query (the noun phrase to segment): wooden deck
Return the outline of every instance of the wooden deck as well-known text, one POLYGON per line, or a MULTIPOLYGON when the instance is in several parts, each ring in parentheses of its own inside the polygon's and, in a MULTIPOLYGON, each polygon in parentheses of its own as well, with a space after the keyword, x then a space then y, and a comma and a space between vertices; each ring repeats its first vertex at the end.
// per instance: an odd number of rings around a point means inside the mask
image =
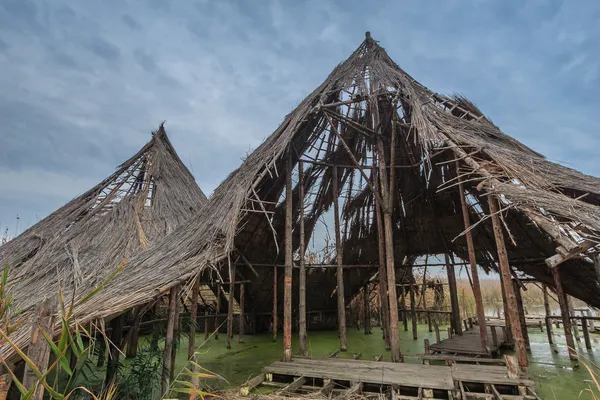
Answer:
POLYGON ((384 362, 332 358, 324 359, 316 359, 297 357, 290 362, 276 362, 265 368, 264 373, 242 386, 241 393, 248 395, 254 387, 260 384, 279 388, 279 394, 298 394, 319 392, 326 395, 337 394, 344 396, 350 393, 390 393, 394 399, 466 399, 475 398, 484 399, 492 393, 500 393, 501 397, 489 397, 503 399, 536 399, 534 382, 526 379, 509 378, 506 367, 493 365, 454 364, 450 366, 384 362))
MULTIPOLYGON (((478 327, 475 328, 464 331, 462 335, 454 335, 453 337, 442 340, 438 343, 430 345, 430 349, 432 352, 471 356, 476 357, 489 357, 490 353, 482 346, 478 327)), ((487 341, 490 351, 493 355, 498 352, 499 347, 503 345, 506 341, 504 330, 502 327, 496 326, 497 327, 487 326, 488 334, 487 341), (496 342, 493 338, 492 329, 495 329, 496 342)))

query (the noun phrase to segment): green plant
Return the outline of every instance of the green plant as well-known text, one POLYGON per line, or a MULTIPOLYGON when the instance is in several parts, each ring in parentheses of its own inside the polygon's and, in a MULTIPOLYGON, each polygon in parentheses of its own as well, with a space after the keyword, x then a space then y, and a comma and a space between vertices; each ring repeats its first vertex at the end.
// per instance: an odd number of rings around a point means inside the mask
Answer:
POLYGON ((118 398, 125 400, 143 400, 155 398, 160 387, 160 382, 162 367, 162 350, 152 347, 151 338, 142 344, 138 350, 137 354, 127 369, 123 368, 122 378, 119 379, 119 384, 117 390, 118 398))

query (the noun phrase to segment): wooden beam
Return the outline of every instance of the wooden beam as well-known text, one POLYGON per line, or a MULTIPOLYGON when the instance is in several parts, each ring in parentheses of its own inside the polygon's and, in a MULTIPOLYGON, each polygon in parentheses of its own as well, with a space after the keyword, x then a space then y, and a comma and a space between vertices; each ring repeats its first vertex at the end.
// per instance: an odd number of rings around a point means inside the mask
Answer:
POLYGON ((305 234, 304 195, 305 197, 303 162, 299 161, 298 165, 299 183, 299 231, 299 259, 300 268, 299 275, 299 340, 300 354, 304 356, 308 355, 307 346, 307 331, 306 308, 306 279, 305 256, 306 247, 305 238, 305 234))
POLYGON ((292 151, 289 147, 286 162, 286 182, 285 191, 286 195, 285 204, 285 261, 284 292, 284 313, 283 336, 283 348, 284 350, 283 361, 291 361, 292 357, 292 349, 291 345, 292 335, 292 285, 293 263, 293 245, 292 241, 293 209, 292 198, 293 194, 292 173, 292 151))
POLYGON ((505 291, 508 304, 508 315, 506 315, 506 319, 510 320, 513 339, 515 343, 517 357, 519 365, 524 372, 526 370, 528 363, 526 347, 524 342, 523 335, 519 321, 517 302, 511 282, 511 274, 502 228, 502 224, 498 215, 499 209, 497 199, 493 196, 489 196, 488 200, 491 217, 498 255, 499 265, 499 269, 502 276, 502 284, 505 291))
POLYGON ((295 392, 297 390, 303 386, 306 382, 306 378, 302 377, 295 378, 293 382, 292 382, 279 391, 279 394, 287 394, 295 392))
POLYGON ((251 379, 244 384, 240 387, 240 395, 244 396, 248 396, 251 390, 258 386, 265 381, 265 373, 263 373, 251 379))
POLYGON ((340 344, 340 351, 347 351, 346 323, 345 306, 345 297, 343 271, 342 265, 343 263, 340 225, 339 206, 338 202, 339 194, 339 190, 338 186, 339 182, 337 167, 333 166, 333 176, 332 180, 333 190, 334 221, 337 269, 337 298, 338 320, 338 325, 340 344))

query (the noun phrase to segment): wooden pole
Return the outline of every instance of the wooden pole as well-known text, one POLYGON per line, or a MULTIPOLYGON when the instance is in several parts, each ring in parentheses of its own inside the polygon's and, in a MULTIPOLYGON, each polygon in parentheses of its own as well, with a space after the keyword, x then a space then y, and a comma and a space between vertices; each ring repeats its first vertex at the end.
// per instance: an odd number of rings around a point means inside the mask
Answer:
POLYGON ((285 266, 284 289, 284 316, 283 339, 283 344, 284 352, 283 361, 291 361, 292 357, 292 350, 291 346, 292 334, 291 330, 292 322, 292 285, 293 263, 292 225, 293 206, 292 201, 293 192, 292 181, 292 153, 289 149, 286 164, 286 187, 285 220, 285 266))
MULTIPOLYGON (((57 306, 55 298, 49 298, 44 300, 37 305, 31 331, 31 340, 27 352, 28 357, 38 368, 43 375, 47 370, 50 357, 50 347, 41 332, 43 331, 51 337, 54 324, 54 316, 57 306)), ((43 385, 39 384, 37 378, 29 366, 25 365, 22 385, 29 390, 36 387, 34 394, 32 398, 36 400, 42 400, 44 391, 43 385)))
POLYGON ((473 242, 472 233, 470 229, 471 225, 467 202, 466 203, 465 193, 461 177, 459 171, 459 162, 456 160, 456 169, 458 180, 458 184, 464 227, 466 231, 465 235, 468 251, 469 262, 471 271, 473 286, 472 288, 475 300, 477 318, 480 334, 480 339, 483 347, 487 349, 487 330, 482 296, 475 251, 473 242))
MULTIPOLYGON (((194 355, 195 351, 195 344, 197 325, 198 301, 200 285, 200 280, 197 276, 193 283, 192 288, 190 318, 188 350, 188 360, 192 359, 194 355)), ((205 319, 204 323, 206 324, 209 322, 205 319)))
POLYGON ((214 339, 217 340, 219 339, 219 334, 218 327, 220 326, 219 321, 218 319, 221 312, 221 284, 217 282, 216 306, 216 311, 214 321, 214 326, 215 330, 214 339))
POLYGON ((245 284, 241 282, 239 287, 240 291, 240 300, 239 307, 240 305, 239 326, 239 332, 238 343, 244 343, 245 339, 244 340, 245 328, 245 284))
MULTIPOLYGON (((572 326, 572 330, 573 336, 576 342, 579 342, 580 340, 577 321, 576 319, 572 319, 571 322, 572 326)), ((570 317, 572 318, 576 316, 576 314, 573 307, 572 298, 571 296, 565 293, 568 308, 570 317)))
POLYGON ((560 266, 555 266, 557 267, 551 268, 555 285, 557 296, 559 303, 565 336, 566 341, 568 348, 569 355, 570 359, 575 360, 577 359, 577 355, 575 349, 575 344, 573 339, 571 323, 566 297, 563 289, 559 270, 560 266))
POLYGON ((582 327, 584 338, 586 349, 590 350, 592 349, 592 345, 590 339, 589 331, 588 326, 588 319, 584 317, 581 319, 582 323, 582 327))
POLYGON ((435 335, 436 339, 436 343, 440 343, 441 339, 440 336, 440 332, 439 327, 436 321, 434 324, 435 335))
POLYGON ((529 338, 527 328, 525 315, 523 302, 522 298, 521 289, 518 280, 513 280, 512 282, 518 309, 519 321, 523 335, 524 340, 527 351, 531 351, 529 338))
POLYGON ((417 328, 417 315, 415 311, 415 300, 414 285, 410 284, 410 299, 411 319, 413 339, 413 340, 417 340, 418 339, 417 328))
POLYGON ((509 314, 509 305, 504 287, 503 278, 502 274, 499 275, 500 279, 501 289, 503 308, 505 323, 505 334, 506 332, 505 339, 507 344, 514 346, 514 340, 513 340, 511 324, 512 322, 508 316, 509 314))
POLYGON ((106 359, 106 340, 105 336, 101 333, 98 333, 98 340, 97 338, 96 342, 98 345, 98 357, 96 366, 99 368, 103 367, 106 359))
POLYGON ((272 341, 276 343, 277 337, 277 323, 278 325, 277 316, 277 288, 278 279, 277 274, 277 267, 275 264, 273 272, 273 305, 272 328, 272 341))
POLYGON ((111 345, 110 346, 105 378, 105 384, 107 385, 114 380, 116 384, 116 376, 120 355, 120 348, 123 335, 124 315, 120 315, 120 316, 113 318, 110 322, 111 329, 110 338, 111 345))
MULTIPOLYGON (((389 306, 387 284, 386 259, 385 256, 385 240, 383 230, 383 224, 381 212, 381 207, 377 196, 375 199, 375 209, 378 240, 378 248, 379 264, 378 268, 379 288, 379 298, 382 317, 382 323, 383 337, 386 345, 386 349, 390 349, 390 338, 389 331, 390 327, 389 306)), ((375 190, 378 190, 378 186, 377 170, 374 168, 373 173, 375 190)))
POLYGON ((337 298, 338 324, 340 343, 340 351, 347 351, 346 322, 343 270, 342 263, 343 265, 342 248, 340 233, 339 198, 339 180, 337 166, 333 166, 333 177, 332 181, 334 213, 336 254, 337 270, 337 298))
POLYGON ((142 315, 141 316, 140 308, 137 308, 134 313, 132 323, 130 329, 131 332, 128 335, 128 341, 127 345, 126 358, 135 358, 137 354, 137 350, 139 341, 139 332, 142 315))
POLYGON ((173 343, 171 353, 171 363, 170 365, 171 369, 170 374, 170 380, 172 383, 175 375, 175 365, 177 353, 180 346, 180 321, 181 307, 182 307, 180 298, 179 297, 179 293, 182 285, 177 285, 176 290, 175 306, 175 310, 173 332, 173 343))
POLYGON ((407 306, 406 297, 407 295, 405 286, 402 286, 402 313, 401 317, 403 322, 404 332, 408 331, 408 315, 407 311, 408 307, 407 306))
POLYGON ((363 290, 364 322, 364 334, 371 334, 371 321, 370 304, 369 283, 367 283, 363 286, 363 290))
POLYGON ((502 276, 502 282, 508 303, 508 314, 507 316, 510 321, 513 339, 515 343, 517 357, 519 365, 524 372, 528 364, 527 353, 519 320, 517 303, 511 282, 511 276, 507 253, 502 230, 502 224, 498 215, 499 210, 496 197, 489 196, 488 200, 495 238, 498 255, 499 265, 499 269, 502 276))
POLYGON ((545 317, 546 330, 549 344, 553 344, 552 325, 551 320, 547 317, 551 317, 551 312, 549 302, 548 289, 546 284, 543 284, 542 288, 543 290, 543 295, 545 311, 546 319, 545 317))
POLYGON ((233 336, 233 305, 234 301, 235 279, 235 267, 233 266, 228 257, 229 265, 229 276, 230 278, 228 298, 227 326, 227 343, 226 345, 227 349, 231 349, 231 344, 233 336))
POLYGON ((298 165, 299 181, 299 236, 299 255, 300 259, 299 284, 299 340, 300 354, 304 356, 308 355, 307 346, 307 330, 306 307, 306 278, 305 257, 304 257, 306 248, 305 239, 304 193, 303 166, 303 162, 299 161, 298 165))
POLYGON ((456 278, 454 265, 451 261, 449 256, 446 252, 445 258, 449 288, 451 304, 451 326, 456 334, 462 335, 462 328, 461 323, 459 303, 456 278))
POLYGON ((173 345, 173 336, 174 332, 177 294, 177 285, 176 287, 171 288, 169 294, 169 303, 167 324, 164 349, 163 354, 163 366, 161 378, 161 392, 164 396, 170 388, 171 376, 171 365, 172 359, 171 357, 173 345))
POLYGON ((204 340, 206 341, 209 337, 209 311, 207 310, 205 311, 204 326, 204 340))

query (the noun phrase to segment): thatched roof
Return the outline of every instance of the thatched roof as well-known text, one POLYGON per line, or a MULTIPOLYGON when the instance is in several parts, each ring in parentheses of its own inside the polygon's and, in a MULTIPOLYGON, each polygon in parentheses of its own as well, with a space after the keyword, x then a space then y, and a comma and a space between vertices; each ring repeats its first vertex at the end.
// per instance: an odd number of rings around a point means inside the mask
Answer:
MULTIPOLYGON (((114 272, 123 259, 128 260, 143 249, 149 249, 196 213, 207 203, 207 199, 195 182, 194 178, 179 158, 161 125, 149 141, 136 154, 119 166, 114 173, 83 194, 77 197, 0 248, 0 258, 2 265, 8 265, 10 281, 16 283, 12 287, 15 308, 26 313, 37 303, 46 297, 56 295, 58 281, 68 295, 75 284, 81 294, 94 288, 114 272)), ((123 293, 127 292, 127 284, 121 287, 123 293)))
MULTIPOLYGON (((294 166, 300 159, 305 161, 304 180, 306 187, 306 229, 311 234, 317 220, 329 210, 332 203, 332 165, 349 165, 340 174, 345 264, 377 264, 376 225, 373 217, 374 199, 371 184, 378 137, 385 143, 387 157, 394 142, 397 199, 393 204, 397 267, 422 255, 450 252, 467 259, 456 176, 461 174, 469 198, 472 222, 481 221, 474 229, 478 261, 484 268, 495 269, 496 252, 485 195, 500 195, 504 209, 503 218, 507 231, 509 256, 514 267, 544 282, 553 283, 544 259, 555 255, 557 246, 568 261, 561 267, 566 292, 600 307, 597 275, 589 258, 600 233, 600 180, 554 163, 505 134, 464 97, 438 95, 420 84, 392 61, 384 49, 368 35, 364 42, 285 118, 282 123, 215 191, 207 205, 157 245, 133 257, 115 282, 108 285, 94 298, 75 311, 82 320, 104 317, 150 301, 177 284, 188 280, 207 267, 223 272, 228 256, 232 263, 242 257, 256 265, 257 277, 241 264, 236 273, 252 281, 248 293, 255 311, 268 307, 270 267, 263 267, 282 261, 284 204, 281 200, 285 182, 285 161, 290 155, 294 166), (363 176, 357 164, 363 166, 363 176)), ((336 299, 330 295, 336 281, 331 272, 313 276, 315 289, 308 298, 310 308, 336 299)), ((358 269, 345 274, 347 295, 351 296, 372 274, 374 270, 358 269)), ((295 174, 294 198, 294 235, 298 232, 298 180, 295 174)))

